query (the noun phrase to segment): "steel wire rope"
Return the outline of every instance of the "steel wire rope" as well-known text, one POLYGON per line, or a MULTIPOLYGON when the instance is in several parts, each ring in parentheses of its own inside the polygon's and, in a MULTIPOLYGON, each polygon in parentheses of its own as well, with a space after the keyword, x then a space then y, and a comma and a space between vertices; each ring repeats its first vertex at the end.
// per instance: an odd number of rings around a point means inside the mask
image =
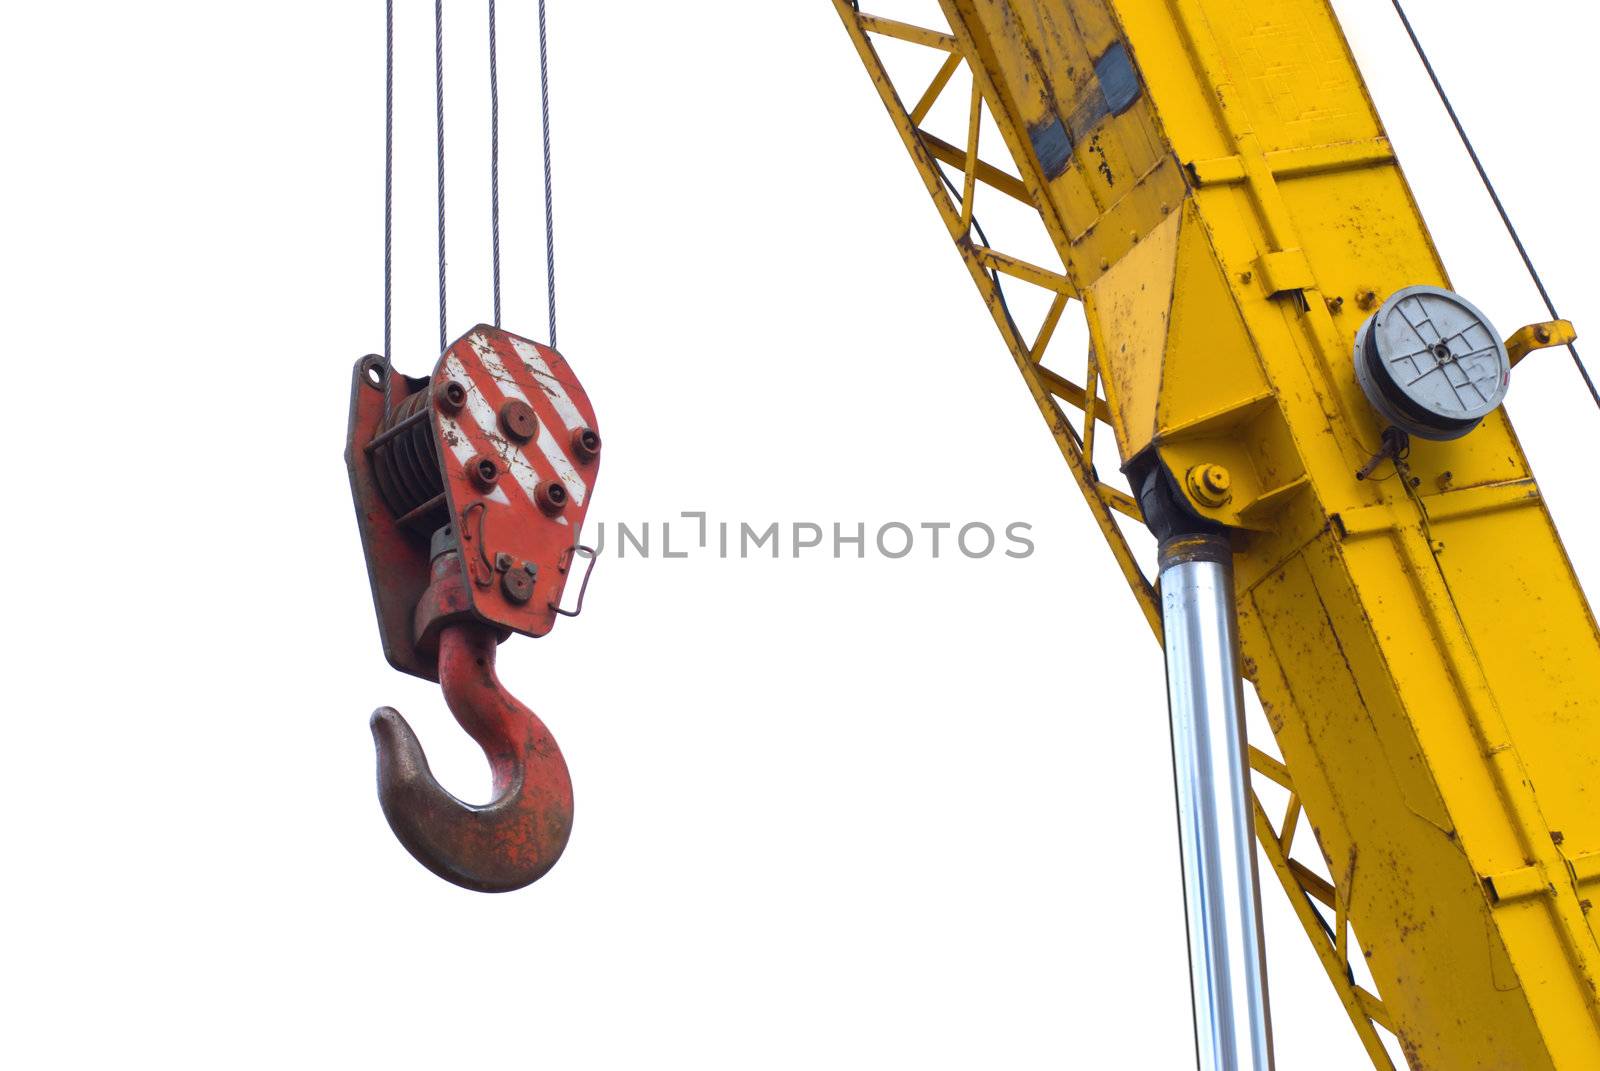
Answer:
POLYGON ((443 0, 435 0, 435 79, 436 101, 437 187, 437 248, 439 295, 439 348, 442 353, 447 343, 445 159, 444 83, 442 10, 443 0))
MULTIPOLYGON (((1484 165, 1481 160, 1400 0, 1392 0, 1393 6, 1420 60, 1507 232, 1510 237, 1552 320, 1561 320, 1556 307, 1484 165)), ((1600 408, 1600 394, 1574 343, 1569 341, 1566 347, 1595 404, 1600 408)))
POLYGON ((386 0, 386 42, 384 208, 383 354, 386 364, 392 361, 391 345, 392 327, 392 260, 394 109, 394 13, 393 0, 386 0))
POLYGON ((491 204, 493 319, 495 327, 501 326, 501 262, 499 176, 499 99, 498 86, 495 0, 488 0, 488 24, 491 150, 490 172, 491 204))
POLYGON ((552 349, 557 349, 557 332, 552 170, 551 127, 550 119, 547 32, 545 0, 539 0, 538 7, 541 117, 543 154, 547 299, 549 344, 552 349))

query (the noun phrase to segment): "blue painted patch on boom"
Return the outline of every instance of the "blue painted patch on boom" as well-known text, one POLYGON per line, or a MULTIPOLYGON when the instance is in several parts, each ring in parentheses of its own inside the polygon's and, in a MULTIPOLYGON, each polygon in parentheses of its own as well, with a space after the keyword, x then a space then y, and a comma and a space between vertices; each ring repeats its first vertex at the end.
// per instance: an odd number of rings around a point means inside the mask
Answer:
POLYGON ((1046 181, 1052 180, 1065 172, 1071 155, 1072 141, 1059 117, 1052 115, 1042 122, 1029 128, 1029 136, 1041 166, 1046 181))
POLYGON ((1052 180, 1065 172, 1070 161, 1073 148, 1105 118, 1125 113, 1141 95, 1142 86, 1124 43, 1114 42, 1095 63, 1095 77, 1083 90, 1067 122, 1053 115, 1029 128, 1029 136, 1046 180, 1052 180))
POLYGON ((1141 94, 1142 87, 1125 47, 1121 42, 1115 42, 1095 63, 1095 80, 1084 89, 1068 122, 1070 136, 1074 144, 1083 139, 1092 129, 1109 116, 1119 115, 1128 110, 1141 94))
POLYGON ((1141 85, 1124 45, 1120 41, 1113 44, 1095 64, 1096 72, 1106 105, 1111 115, 1120 115, 1128 109, 1140 95, 1141 85))

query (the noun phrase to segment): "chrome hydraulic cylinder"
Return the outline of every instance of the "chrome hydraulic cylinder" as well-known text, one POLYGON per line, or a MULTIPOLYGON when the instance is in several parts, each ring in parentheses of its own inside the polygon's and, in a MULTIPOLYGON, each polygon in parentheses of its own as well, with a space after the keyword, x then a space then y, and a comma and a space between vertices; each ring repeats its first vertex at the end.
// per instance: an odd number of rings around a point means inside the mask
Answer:
POLYGON ((1161 542, 1160 589, 1164 628, 1170 720, 1190 958, 1193 1007, 1200 1071, 1272 1071, 1273 1063, 1245 735, 1230 544, 1224 535, 1176 535, 1161 542))

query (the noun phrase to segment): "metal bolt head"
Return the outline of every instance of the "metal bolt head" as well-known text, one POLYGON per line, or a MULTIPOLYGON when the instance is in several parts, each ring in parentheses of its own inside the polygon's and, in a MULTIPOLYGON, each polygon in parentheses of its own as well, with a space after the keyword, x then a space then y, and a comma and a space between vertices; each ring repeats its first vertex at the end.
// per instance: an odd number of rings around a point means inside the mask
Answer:
POLYGON ((501 583, 502 592, 507 600, 517 605, 523 605, 530 601, 532 597, 536 578, 536 568, 525 563, 519 567, 511 568, 503 573, 501 583))
POLYGON ((574 431, 571 438, 571 444, 574 452, 580 462, 585 463, 591 463, 597 458, 601 448, 601 440, 598 433, 587 427, 582 427, 574 431))
POLYGON ((529 404, 519 399, 510 399, 502 406, 498 414, 500 426, 508 436, 520 442, 530 442, 538 433, 539 423, 536 414, 529 404))
POLYGON ((553 517, 563 513, 569 500, 569 495, 564 485, 554 480, 548 480, 539 484, 535 490, 535 500, 540 509, 548 515, 553 517))
POLYGON ((514 559, 512 555, 507 552, 498 552, 495 557, 495 567, 496 571, 503 573, 510 571, 514 563, 514 559))
POLYGON ((1225 467, 1214 463, 1202 463, 1191 468, 1187 475, 1186 483, 1191 494, 1198 503, 1209 508, 1218 508, 1227 504, 1232 499, 1231 486, 1231 475, 1225 467))
POLYGON ((1359 308, 1364 311, 1369 311, 1377 305, 1377 296, 1376 292, 1370 289, 1362 289, 1356 295, 1356 303, 1359 308))
POLYGON ((466 470, 471 481, 479 490, 487 492, 493 488, 499 479, 501 469, 498 461, 485 455, 478 455, 467 463, 466 470))
POLYGON ((437 405, 446 412, 453 413, 459 412, 464 405, 467 397, 467 388, 457 380, 449 380, 437 394, 437 405))

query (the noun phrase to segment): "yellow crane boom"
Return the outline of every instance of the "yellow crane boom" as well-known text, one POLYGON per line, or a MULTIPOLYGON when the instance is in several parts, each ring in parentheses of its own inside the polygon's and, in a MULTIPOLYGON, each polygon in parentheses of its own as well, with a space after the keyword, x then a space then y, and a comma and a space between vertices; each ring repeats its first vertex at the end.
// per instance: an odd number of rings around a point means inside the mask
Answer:
MULTIPOLYGON (((1600 633, 1509 421, 1498 407, 1455 438, 1406 437, 1358 380, 1358 333, 1418 287, 1448 287, 1449 280, 1327 0, 939 0, 943 25, 915 26, 833 2, 1132 591, 1159 635, 1163 611, 1120 526, 1144 519, 1138 500, 1099 477, 1096 432, 1109 425, 1126 471, 1166 478, 1185 511, 1230 541, 1243 670, 1265 707, 1283 762, 1251 750, 1254 774, 1288 790, 1288 809, 1276 822, 1252 799, 1258 840, 1376 1066, 1392 1067, 1377 1030, 1393 1031, 1413 1069, 1600 1069, 1600 951, 1592 902, 1600 895, 1600 633), (1037 213, 1060 264, 1034 264, 987 244, 972 222, 989 197, 1010 198, 1037 213), (883 37, 941 52, 936 75, 902 94, 878 52, 883 37), (966 145, 927 133, 925 120, 964 67, 971 78, 966 145), (1049 344, 1070 301, 1081 302, 1092 345, 1080 375, 1064 373, 1049 344), (1002 292, 1002 279, 1049 294, 1043 322, 1025 337, 1002 292), (1313 835, 1332 882, 1292 857, 1313 835), (1378 992, 1356 986, 1347 962, 1364 956, 1378 992), (977 152, 985 116, 1004 142, 977 152)), ((1505 346, 1509 361, 1572 336, 1560 320, 1518 331, 1505 346)))

